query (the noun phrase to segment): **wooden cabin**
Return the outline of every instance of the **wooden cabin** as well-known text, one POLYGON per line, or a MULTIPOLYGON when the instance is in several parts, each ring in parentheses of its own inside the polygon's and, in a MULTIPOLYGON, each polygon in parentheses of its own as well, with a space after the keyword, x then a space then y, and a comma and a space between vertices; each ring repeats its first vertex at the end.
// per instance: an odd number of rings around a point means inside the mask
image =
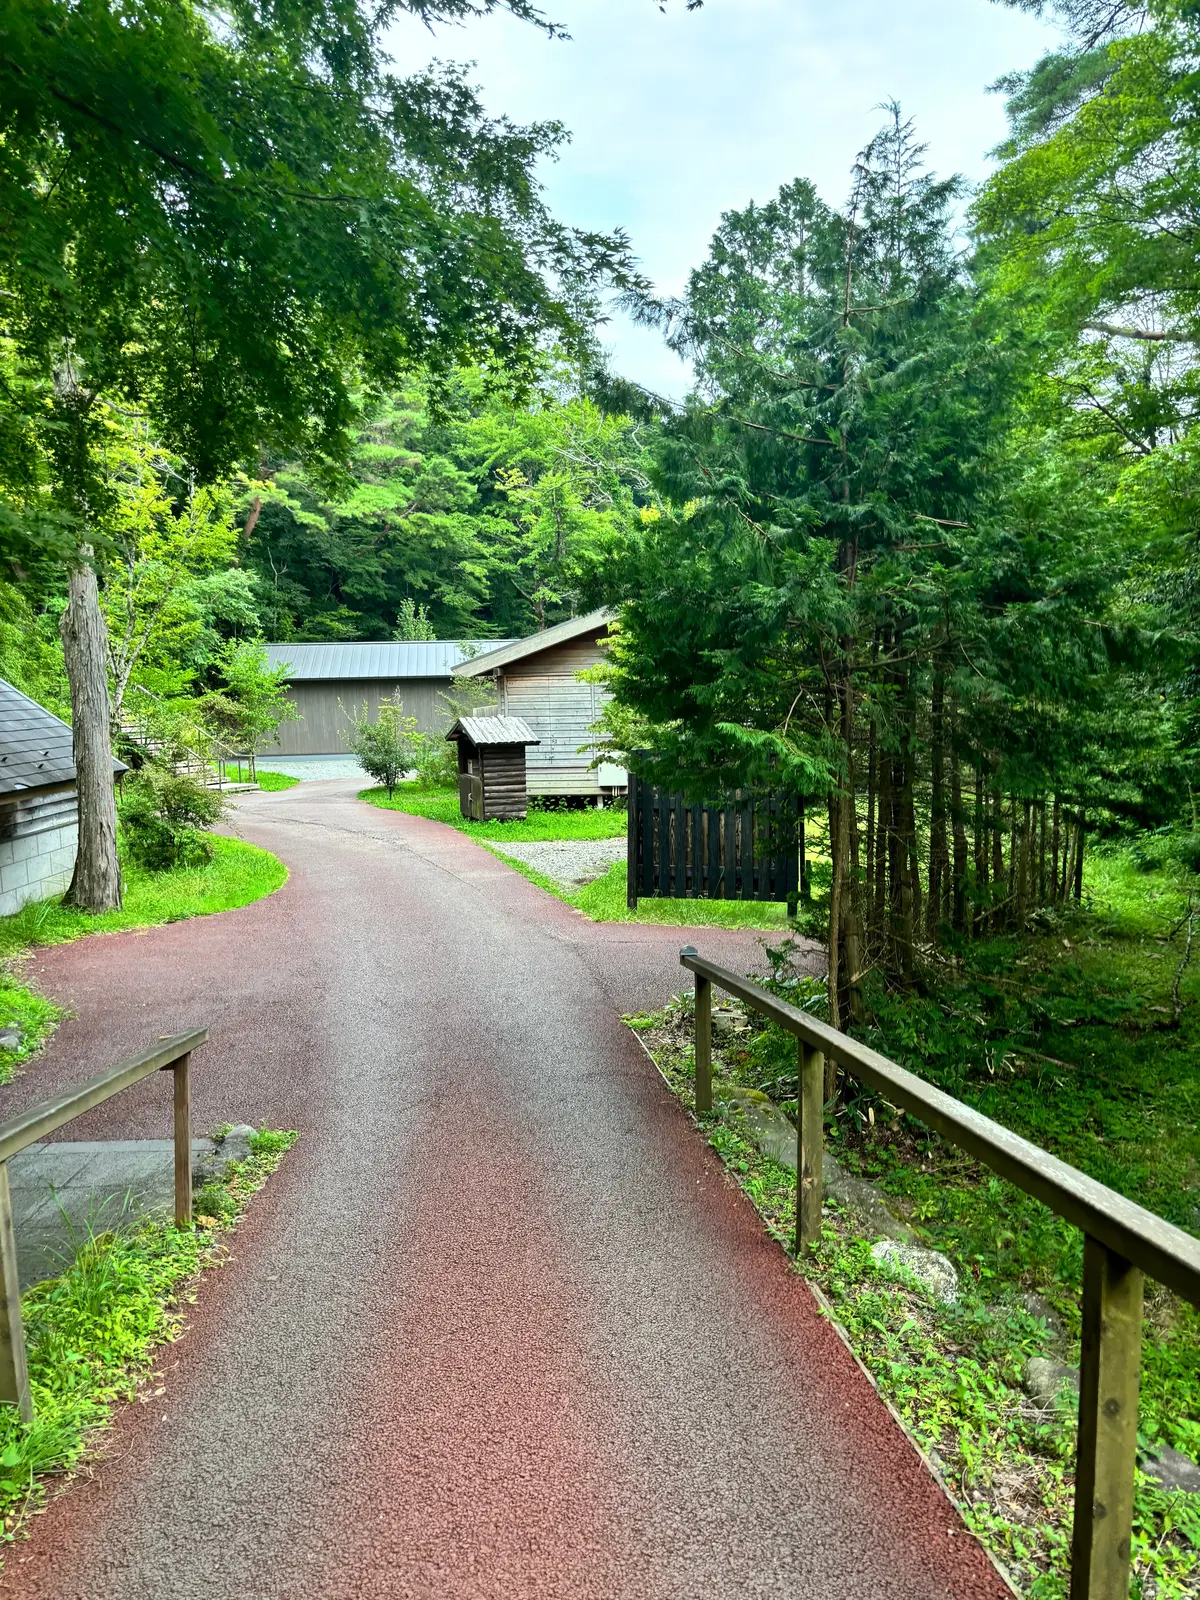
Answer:
POLYGON ((525 818, 527 802, 527 748, 538 745, 538 738, 520 718, 500 714, 458 718, 447 732, 446 738, 457 743, 460 810, 464 818, 478 821, 525 818))
POLYGON ((529 795, 587 796, 597 799, 626 790, 627 774, 624 768, 602 760, 602 747, 592 729, 610 695, 601 685, 579 681, 578 672, 605 661, 604 642, 616 613, 605 608, 551 627, 522 640, 498 647, 453 666, 453 676, 490 681, 495 688, 499 715, 524 721, 539 741, 527 753, 527 779, 529 795))
MULTIPOLYGON (((76 779, 71 728, 62 720, 0 678, 0 916, 12 915, 31 902, 46 899, 66 891, 73 876, 78 837, 76 779)), ((113 760, 114 777, 127 771, 123 762, 113 760)))

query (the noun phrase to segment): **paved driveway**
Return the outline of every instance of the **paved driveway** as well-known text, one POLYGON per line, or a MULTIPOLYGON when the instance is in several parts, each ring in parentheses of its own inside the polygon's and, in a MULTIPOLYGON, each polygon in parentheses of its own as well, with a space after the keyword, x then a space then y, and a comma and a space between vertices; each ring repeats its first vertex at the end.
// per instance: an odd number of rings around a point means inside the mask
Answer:
MULTIPOLYGON (((238 913, 46 951, 35 964, 38 981, 77 1008, 42 1061, 3 1094, 7 1111, 182 1026, 209 1023, 214 1040, 195 1062, 198 1124, 242 1119, 300 1128, 303 1138, 237 1233, 231 1265, 205 1280, 189 1334, 163 1357, 164 1393, 125 1410, 96 1471, 36 1522, 31 1540, 10 1553, 3 1592, 76 1600, 269 1600, 297 1595, 419 1597, 423 1600, 750 1600, 970 1600, 1007 1593, 794 1274, 619 1021, 620 1010, 656 1004, 679 987, 679 931, 588 924, 453 831, 357 803, 352 785, 331 783, 245 798, 237 829, 285 857, 293 876, 280 894, 238 913)), ((167 1129, 167 1087, 151 1081, 72 1128, 71 1137, 162 1135, 167 1129)), ((693 942, 733 966, 753 963, 753 938, 700 929, 693 942)))

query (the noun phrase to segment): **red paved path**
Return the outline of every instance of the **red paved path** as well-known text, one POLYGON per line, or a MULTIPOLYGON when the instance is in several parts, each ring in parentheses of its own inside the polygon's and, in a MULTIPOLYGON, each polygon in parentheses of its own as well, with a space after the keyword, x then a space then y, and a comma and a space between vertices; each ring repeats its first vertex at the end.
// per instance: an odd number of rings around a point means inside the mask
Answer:
MULTIPOLYGON (((46 951, 35 976, 77 1010, 41 1061, 4 1094, 3 1114, 178 1027, 208 1022, 215 1036, 194 1067, 199 1124, 239 1118, 301 1128, 302 1140, 238 1232, 234 1262, 205 1281, 189 1334, 164 1357, 165 1394, 127 1409, 95 1474, 57 1502, 9 1557, 2 1592, 61 1600, 279 1600, 283 1597, 418 1597, 422 1600, 775 1600, 998 1600, 1007 1593, 785 1261, 618 1020, 620 1010, 658 1002, 679 987, 679 931, 589 925, 449 829, 363 807, 341 783, 252 797, 239 809, 239 832, 280 852, 293 871, 283 892, 238 913, 46 951)), ((165 1085, 149 1082, 72 1129, 72 1135, 165 1133, 165 1085)), ((752 939, 701 929, 694 942, 731 965, 750 966, 752 939)))

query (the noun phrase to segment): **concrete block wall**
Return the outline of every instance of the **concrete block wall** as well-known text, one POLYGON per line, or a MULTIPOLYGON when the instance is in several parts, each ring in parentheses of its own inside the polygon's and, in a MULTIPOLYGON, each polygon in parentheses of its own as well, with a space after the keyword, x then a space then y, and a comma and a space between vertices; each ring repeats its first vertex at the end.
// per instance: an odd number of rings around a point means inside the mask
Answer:
POLYGON ((26 904, 64 892, 69 885, 74 866, 77 844, 77 823, 73 820, 58 827, 6 839, 0 839, 0 917, 14 914, 26 904))

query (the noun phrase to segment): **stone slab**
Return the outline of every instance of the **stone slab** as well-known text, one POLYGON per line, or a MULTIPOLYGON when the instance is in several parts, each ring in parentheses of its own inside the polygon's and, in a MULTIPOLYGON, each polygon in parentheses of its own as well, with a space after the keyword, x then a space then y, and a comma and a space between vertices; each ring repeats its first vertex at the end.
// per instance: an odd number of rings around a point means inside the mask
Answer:
MULTIPOLYGON (((127 1226, 150 1214, 172 1214, 174 1205, 174 1146, 171 1140, 37 1143, 10 1160, 9 1171, 21 1288, 62 1272, 91 1233, 127 1226)), ((193 1140, 193 1180, 203 1181, 211 1174, 219 1150, 213 1139, 193 1140)))

